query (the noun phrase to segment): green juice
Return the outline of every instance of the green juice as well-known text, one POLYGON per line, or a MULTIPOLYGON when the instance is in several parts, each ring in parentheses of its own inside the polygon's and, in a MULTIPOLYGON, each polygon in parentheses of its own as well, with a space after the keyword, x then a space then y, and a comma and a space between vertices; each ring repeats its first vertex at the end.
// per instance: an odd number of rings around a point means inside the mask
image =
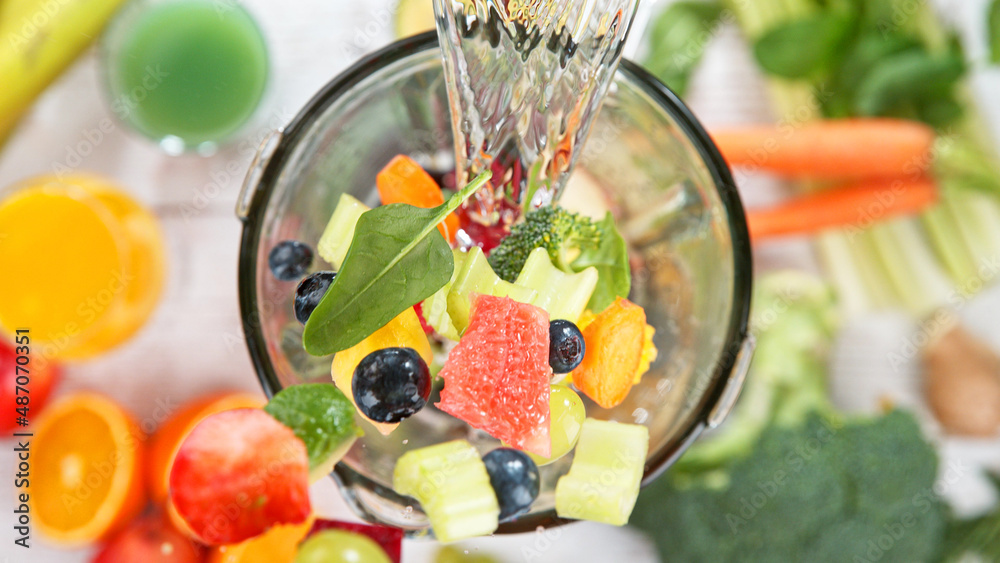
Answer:
POLYGON ((170 139, 175 145, 180 140, 186 149, 208 143, 217 143, 236 131, 252 116, 264 92, 268 75, 268 56, 265 42, 257 25, 250 15, 234 3, 223 0, 172 0, 144 6, 131 22, 122 22, 121 37, 109 61, 113 111, 142 132, 158 140, 170 139))

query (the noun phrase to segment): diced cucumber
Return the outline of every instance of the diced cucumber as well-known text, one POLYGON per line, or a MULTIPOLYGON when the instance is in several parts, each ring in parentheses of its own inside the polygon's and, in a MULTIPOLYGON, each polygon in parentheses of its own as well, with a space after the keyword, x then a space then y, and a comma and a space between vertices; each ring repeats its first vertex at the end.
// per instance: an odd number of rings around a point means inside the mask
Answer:
POLYGON ((649 435, 646 426, 605 421, 588 418, 584 422, 569 473, 559 479, 556 488, 556 510, 559 517, 596 521, 618 526, 626 525, 637 499, 648 449, 649 435))
POLYGON ((321 257, 332 265, 335 270, 339 270, 346 256, 353 238, 355 227, 361 215, 370 209, 350 194, 342 194, 336 208, 323 233, 317 246, 318 253, 321 257))
POLYGON ((503 280, 498 277, 490 266, 484 253, 480 248, 475 247, 468 251, 462 270, 455 278, 448 296, 448 313, 455 327, 459 333, 463 332, 468 325, 471 308, 471 294, 476 293, 501 297, 507 297, 523 303, 532 303, 537 297, 537 292, 530 288, 521 287, 503 280))
POLYGON ((530 303, 548 311, 551 320, 562 319, 576 323, 586 307, 596 287, 599 275, 595 267, 590 267, 574 274, 564 272, 553 265, 545 248, 537 248, 531 252, 515 282, 516 285, 533 289, 538 292, 537 297, 530 303))
POLYGON ((394 470, 393 487, 398 493, 416 498, 428 517, 438 539, 445 543, 492 533, 498 526, 499 506, 484 465, 476 449, 463 439, 408 452, 400 457, 394 470))
POLYGON ((448 296, 455 280, 463 268, 468 254, 456 248, 453 252, 454 258, 454 270, 451 280, 444 286, 423 302, 422 311, 426 321, 432 326, 439 335, 457 341, 460 337, 459 331, 455 327, 448 313, 448 296))

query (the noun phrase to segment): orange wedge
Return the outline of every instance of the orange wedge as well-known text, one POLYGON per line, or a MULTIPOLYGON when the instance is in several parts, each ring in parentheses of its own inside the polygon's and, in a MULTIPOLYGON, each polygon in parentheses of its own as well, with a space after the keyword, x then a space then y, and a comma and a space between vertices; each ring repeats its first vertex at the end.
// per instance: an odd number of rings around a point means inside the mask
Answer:
POLYGON ((170 470, 177 451, 184 439, 198 423, 208 416, 216 413, 239 408, 260 408, 266 403, 262 396, 243 392, 223 392, 208 395, 191 401, 159 427, 152 438, 145 466, 145 477, 148 484, 152 500, 157 503, 163 503, 170 520, 177 529, 191 535, 186 524, 173 507, 168 496, 170 470))
POLYGON ((315 518, 311 516, 301 524, 275 526, 260 536, 247 540, 241 543, 213 548, 208 559, 208 563, 293 563, 298 545, 312 527, 315 518))
POLYGON ((54 542, 64 546, 77 546, 107 538, 138 515, 146 501, 141 469, 142 451, 144 437, 130 415, 110 399, 94 393, 77 393, 54 404, 37 420, 32 441, 33 467, 29 501, 38 531, 54 542))

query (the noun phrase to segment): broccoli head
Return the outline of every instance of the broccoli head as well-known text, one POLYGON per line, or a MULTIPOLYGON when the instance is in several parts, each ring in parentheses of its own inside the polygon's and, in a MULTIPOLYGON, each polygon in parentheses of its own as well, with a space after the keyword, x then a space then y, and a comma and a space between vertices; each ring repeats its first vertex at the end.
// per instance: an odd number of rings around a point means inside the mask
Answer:
POLYGON ((933 490, 937 465, 936 451, 925 441, 913 416, 898 411, 873 419, 854 419, 842 422, 813 415, 795 427, 768 426, 755 443, 748 457, 731 459, 717 470, 725 479, 679 480, 668 474, 641 492, 631 523, 647 532, 657 545, 665 561, 808 561, 813 563, 870 561, 912 563, 933 561, 945 532, 946 508, 933 490))
POLYGON ((579 255, 583 251, 597 248, 600 244, 602 236, 600 224, 589 218, 556 206, 545 206, 526 213, 523 221, 513 226, 509 235, 490 253, 489 262, 496 274, 505 281, 514 282, 532 250, 541 247, 546 249, 554 265, 564 271, 572 272, 571 264, 579 255))

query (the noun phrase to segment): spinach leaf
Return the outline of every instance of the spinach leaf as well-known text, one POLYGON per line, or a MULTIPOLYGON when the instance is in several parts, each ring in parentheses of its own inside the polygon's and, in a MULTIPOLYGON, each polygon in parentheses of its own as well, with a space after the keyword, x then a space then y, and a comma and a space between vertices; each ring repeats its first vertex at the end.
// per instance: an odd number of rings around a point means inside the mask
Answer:
POLYGON ((692 73, 703 57, 706 47, 713 37, 715 28, 724 12, 721 2, 682 1, 673 3, 658 16, 651 27, 649 52, 643 64, 656 76, 679 95, 683 95, 687 90, 692 73))
POLYGON ((872 68, 884 59, 906 51, 923 49, 918 39, 907 34, 899 33, 886 35, 872 28, 860 34, 853 46, 848 49, 841 64, 832 75, 828 89, 829 96, 823 100, 823 112, 826 117, 835 118, 845 118, 853 115, 855 96, 861 83, 865 80, 872 68))
POLYGON ((437 229, 437 225, 491 178, 492 173, 487 170, 440 207, 424 209, 404 204, 393 204, 377 207, 361 215, 349 250, 339 273, 306 324, 302 341, 307 352, 314 355, 328 355, 353 346, 386 324, 400 313, 431 295, 450 280, 454 269, 453 255, 450 247, 437 229))
POLYGON ((989 50, 989 59, 992 64, 1000 64, 1000 0, 993 0, 990 5, 987 20, 987 38, 989 50))
POLYGON ((754 45, 754 54, 758 62, 764 70, 771 74, 790 79, 814 77, 835 66, 853 29, 856 19, 851 11, 822 11, 773 28, 758 39, 754 45))
POLYGON ((585 250, 570 265, 576 273, 592 266, 598 270, 598 281, 587 307, 594 312, 601 312, 619 296, 627 298, 631 287, 631 276, 628 258, 627 244, 617 229, 612 215, 609 211, 606 216, 597 226, 602 234, 600 245, 595 248, 585 250))
POLYGON ((934 98, 939 100, 951 96, 954 87, 965 73, 965 64, 959 54, 932 55, 923 50, 912 50, 886 58, 874 66, 859 86, 855 96, 854 111, 860 116, 879 116, 896 112, 901 107, 917 104, 923 99, 934 98))

